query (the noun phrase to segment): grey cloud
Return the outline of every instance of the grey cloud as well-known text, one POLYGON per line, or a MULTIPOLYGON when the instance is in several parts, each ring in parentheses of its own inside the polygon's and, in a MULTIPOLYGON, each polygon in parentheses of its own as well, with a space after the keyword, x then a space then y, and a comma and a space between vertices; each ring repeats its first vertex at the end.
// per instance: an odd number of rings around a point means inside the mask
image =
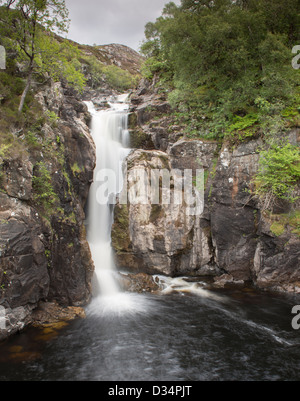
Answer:
MULTIPOLYGON (((65 0, 70 13, 71 23, 68 38, 83 44, 102 44, 117 43, 126 45, 137 50, 144 37, 144 28, 146 23, 150 21, 155 21, 156 18, 160 16, 164 5, 170 1, 166 0, 110 0, 106 1, 102 0, 65 0)), ((175 0, 175 4, 180 4, 180 0, 175 0)))

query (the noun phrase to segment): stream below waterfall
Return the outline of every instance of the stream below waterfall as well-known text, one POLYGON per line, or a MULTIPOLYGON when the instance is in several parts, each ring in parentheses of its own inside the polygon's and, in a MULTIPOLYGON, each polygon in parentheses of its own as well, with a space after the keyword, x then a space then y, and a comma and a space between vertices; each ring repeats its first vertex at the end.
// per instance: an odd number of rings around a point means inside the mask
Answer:
POLYGON ((113 220, 113 208, 109 202, 102 202, 101 194, 115 197, 122 189, 122 163, 129 151, 127 123, 127 108, 124 102, 125 97, 120 97, 110 110, 98 112, 89 104, 93 119, 92 131, 97 149, 97 164, 89 198, 87 225, 87 234, 95 264, 94 299, 86 309, 86 318, 76 320, 68 324, 44 328, 30 328, 0 344, 0 381, 197 381, 220 380, 300 380, 300 331, 292 328, 292 307, 300 304, 300 297, 266 293, 249 288, 231 289, 210 289, 205 281, 193 282, 184 278, 171 279, 159 277, 160 282, 164 282, 164 290, 155 294, 133 294, 120 291, 114 280, 114 264, 110 240, 110 233, 113 220), (107 183, 106 191, 102 191, 103 177, 102 172, 106 169, 115 174, 115 179, 107 183))
POLYGON ((119 293, 114 305, 105 297, 95 299, 87 309, 87 319, 74 321, 62 329, 55 331, 30 328, 19 335, 13 337, 0 346, 0 380, 37 381, 49 380, 54 381, 159 381, 250 380, 300 380, 300 331, 294 330, 291 325, 292 318, 291 309, 296 303, 300 304, 299 298, 268 294, 250 289, 242 290, 220 290, 210 291, 204 290, 200 293, 176 292, 158 295, 119 293))

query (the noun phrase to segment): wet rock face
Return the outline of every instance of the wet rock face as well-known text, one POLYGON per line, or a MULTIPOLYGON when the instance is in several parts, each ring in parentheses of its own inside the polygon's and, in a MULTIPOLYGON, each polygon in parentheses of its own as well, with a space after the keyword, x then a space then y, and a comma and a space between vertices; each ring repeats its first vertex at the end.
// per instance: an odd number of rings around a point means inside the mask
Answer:
MULTIPOLYGON (((299 266, 299 237, 287 227, 284 233, 277 237, 271 230, 271 223, 266 214, 261 212, 259 203, 248 194, 252 185, 251 181, 258 169, 259 161, 258 149, 262 145, 258 139, 241 145, 231 152, 225 146, 221 151, 211 192, 211 210, 210 208, 212 238, 215 250, 215 260, 219 267, 231 275, 236 280, 252 280, 261 288, 270 288, 293 292, 298 292, 300 275, 299 266)), ((290 205, 286 210, 282 209, 281 212, 288 213, 290 205)))
POLYGON ((12 160, 8 163, 4 163, 4 179, 2 185, 6 193, 11 197, 26 201, 27 201, 31 198, 32 186, 32 182, 33 166, 30 160, 12 160))
POLYGON ((1 304, 5 307, 15 308, 29 304, 33 305, 48 294, 50 283, 47 266, 47 260, 45 254, 45 248, 42 240, 41 225, 41 221, 31 208, 23 204, 21 201, 11 198, 4 194, 0 194, 0 224, 1 229, 0 246, 1 255, 0 262, 1 298, 1 304))
POLYGON ((0 204, 0 305, 9 311, 6 331, 1 333, 2 338, 13 333, 33 321, 32 312, 42 300, 55 301, 64 306, 79 306, 87 304, 91 297, 91 279, 94 267, 86 238, 84 226, 85 215, 84 210, 95 164, 95 146, 89 132, 87 107, 76 97, 75 93, 59 84, 55 84, 36 95, 45 112, 53 112, 60 118, 54 127, 46 123, 43 127, 43 140, 52 147, 45 153, 29 148, 23 154, 2 160, 0 204), (38 201, 33 182, 35 167, 41 161, 47 168, 56 200, 47 210, 38 201))
POLYGON ((257 210, 249 194, 249 190, 251 186, 251 181, 258 168, 258 164, 259 156, 257 152, 259 144, 256 140, 251 142, 238 146, 236 150, 230 151, 227 147, 223 147, 220 154, 215 176, 212 186, 211 197, 211 226, 213 243, 215 248, 215 256, 216 262, 220 268, 232 275, 237 280, 247 280, 251 279, 252 275, 254 256, 257 244, 256 226, 257 224, 257 210))
POLYGON ((203 169, 207 170, 212 168, 213 159, 216 154, 217 150, 217 144, 214 142, 207 142, 199 140, 184 140, 182 139, 177 142, 171 146, 168 153, 169 153, 171 160, 172 168, 185 169, 190 169, 194 172, 198 169, 203 169))
MULTIPOLYGON (((166 153, 159 151, 150 151, 136 150, 127 158, 127 177, 128 203, 116 205, 115 214, 115 221, 112 232, 112 243, 116 253, 118 265, 128 270, 143 272, 151 274, 159 273, 174 276, 185 274, 216 274, 216 266, 212 263, 213 257, 209 232, 201 223, 201 214, 192 213, 190 208, 185 204, 183 198, 181 203, 174 202, 176 177, 171 167, 172 158, 166 153), (161 193, 162 198, 160 203, 153 203, 150 192, 152 171, 167 172, 166 188, 169 188, 170 203, 167 198, 169 192, 161 193)), ((176 173, 181 170, 177 169, 176 173)))
POLYGON ((213 184, 211 198, 214 203, 222 204, 227 206, 236 207, 243 207, 246 205, 252 207, 256 206, 254 202, 249 195, 249 190, 253 184, 250 182, 258 170, 259 154, 259 147, 263 144, 258 140, 255 140, 238 146, 235 150, 230 149, 225 144, 219 153, 215 176, 213 184))
POLYGON ((259 287, 269 289, 267 288, 295 293, 300 293, 300 275, 299 266, 300 256, 299 237, 288 227, 282 235, 276 236, 271 230, 271 221, 264 215, 259 228, 259 238, 254 259, 254 272, 256 281, 259 287))
POLYGON ((231 274, 237 280, 250 280, 252 275, 252 269, 255 251, 257 244, 255 231, 255 217, 252 209, 248 208, 238 209, 218 204, 215 204, 211 216, 211 228, 213 243, 215 250, 215 258, 216 262, 221 269, 231 274))
POLYGON ((0 193, 0 280, 1 284, 0 293, 0 306, 5 309, 5 327, 0 332, 0 340, 22 329, 32 321, 31 316, 32 311, 36 306, 39 301, 48 295, 50 284, 50 280, 48 270, 48 263, 45 252, 45 247, 43 241, 42 226, 42 222, 35 212, 28 206, 18 199, 10 197, 4 193, 0 193))

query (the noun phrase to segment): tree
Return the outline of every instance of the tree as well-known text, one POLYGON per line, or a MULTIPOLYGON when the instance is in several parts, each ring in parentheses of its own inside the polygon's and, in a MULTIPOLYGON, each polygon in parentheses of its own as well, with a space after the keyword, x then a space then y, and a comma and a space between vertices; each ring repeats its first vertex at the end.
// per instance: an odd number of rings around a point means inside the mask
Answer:
MULTIPOLYGON (((235 125, 237 119, 245 117, 247 121, 253 120, 253 114, 265 119, 265 115, 257 105, 258 98, 274 106, 274 111, 278 114, 293 105, 298 96, 299 80, 298 72, 291 68, 291 52, 292 46, 299 35, 300 20, 299 7, 299 0, 182 0, 180 6, 170 3, 166 5, 163 14, 153 23, 147 23, 145 30, 145 41, 141 48, 147 59, 142 69, 143 74, 150 79, 153 73, 160 75, 161 82, 168 80, 169 94, 169 100, 174 108, 184 114, 184 119, 188 113, 193 124, 188 128, 201 134, 219 137, 226 135, 232 124, 235 125)), ((275 117, 275 113, 271 112, 269 117, 275 117)))
POLYGON ((35 61, 38 56, 41 56, 39 47, 37 45, 41 32, 50 32, 55 30, 59 33, 67 32, 69 23, 68 15, 68 11, 65 4, 65 0, 0 0, 0 6, 2 5, 0 12, 1 29, 3 34, 11 38, 12 41, 17 44, 20 52, 28 61, 26 84, 20 100, 19 108, 19 112, 22 112, 25 100, 32 83, 32 78, 35 67, 35 61))
POLYGON ((35 59, 35 71, 41 75, 48 77, 54 81, 58 81, 64 78, 70 86, 79 91, 81 91, 86 84, 86 80, 82 72, 81 64, 79 60, 82 56, 80 49, 75 45, 65 38, 65 40, 57 39, 53 33, 39 33, 36 43, 37 55, 35 59))

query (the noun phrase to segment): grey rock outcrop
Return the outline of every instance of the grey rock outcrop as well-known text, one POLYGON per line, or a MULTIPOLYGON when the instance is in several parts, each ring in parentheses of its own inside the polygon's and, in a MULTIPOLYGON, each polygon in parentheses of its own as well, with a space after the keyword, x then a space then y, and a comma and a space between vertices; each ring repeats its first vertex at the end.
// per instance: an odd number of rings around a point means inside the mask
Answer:
POLYGON ((135 271, 144 272, 151 274, 160 273, 173 276, 177 276, 185 274, 216 274, 217 270, 213 262, 213 253, 210 238, 210 232, 205 224, 201 224, 201 213, 191 213, 190 206, 174 202, 177 187, 176 180, 180 181, 183 176, 183 170, 172 168, 172 157, 161 151, 152 151, 136 150, 127 158, 127 187, 129 198, 128 204, 117 204, 115 212, 115 222, 112 232, 112 240, 119 266, 135 271), (151 185, 151 173, 156 170, 161 173, 164 171, 170 181, 165 187, 167 192, 162 192, 163 201, 158 204, 153 204, 150 191, 151 185), (140 172, 141 176, 136 180, 140 172))

